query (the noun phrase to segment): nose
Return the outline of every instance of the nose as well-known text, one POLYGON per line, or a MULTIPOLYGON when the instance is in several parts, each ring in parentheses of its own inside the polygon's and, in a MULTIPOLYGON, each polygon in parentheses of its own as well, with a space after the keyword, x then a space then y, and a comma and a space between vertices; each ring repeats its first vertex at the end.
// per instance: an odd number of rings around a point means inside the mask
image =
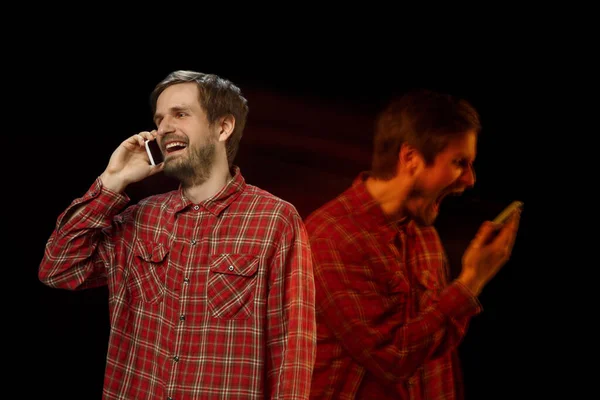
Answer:
POLYGON ((473 187, 476 181, 476 174, 474 169, 472 165, 468 165, 470 166, 464 170, 462 175, 461 178, 462 182, 468 187, 473 187))
POLYGON ((164 136, 165 134, 173 132, 175 130, 172 119, 171 120, 170 116, 165 116, 161 121, 158 126, 157 128, 157 132, 158 136, 164 136))

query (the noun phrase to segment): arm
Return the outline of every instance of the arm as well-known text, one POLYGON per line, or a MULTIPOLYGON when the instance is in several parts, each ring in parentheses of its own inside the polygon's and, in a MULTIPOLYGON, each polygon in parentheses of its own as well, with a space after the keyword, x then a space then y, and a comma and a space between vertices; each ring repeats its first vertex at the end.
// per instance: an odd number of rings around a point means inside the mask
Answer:
MULTIPOLYGON (((483 224, 480 228, 463 255, 461 273, 453 284, 462 289, 466 294, 477 298, 485 286, 506 263, 512 252, 518 230, 520 215, 520 210, 516 210, 505 225, 488 221, 483 224)), ((442 342, 437 352, 431 358, 437 357, 450 346, 456 347, 463 338, 470 320, 468 315, 461 318, 450 317, 454 327, 455 336, 451 340, 447 338, 451 335, 446 335, 447 340, 442 342)))
POLYGON ((100 286, 106 284, 106 272, 105 265, 111 261, 105 242, 107 240, 112 216, 130 200, 125 196, 110 191, 103 187, 102 181, 98 178, 84 196, 74 201, 58 218, 56 226, 47 243, 38 273, 39 279, 48 286, 72 290, 100 286))
POLYGON ((299 216, 294 214, 284 228, 276 255, 271 264, 267 319, 268 332, 267 345, 267 376, 270 398, 277 399, 308 399, 313 367, 316 354, 316 327, 314 301, 315 294, 311 254, 307 236, 304 226, 299 216))
POLYGON ((489 221, 484 222, 479 229, 463 255, 462 260, 462 270, 457 280, 459 281, 472 292, 478 296, 485 286, 509 260, 514 246, 518 230, 520 219, 520 210, 516 209, 505 224, 500 224, 489 221))
POLYGON ((59 217, 55 228, 46 245, 44 256, 38 271, 39 279, 48 286, 71 289, 100 286, 106 284, 105 263, 111 262, 107 246, 100 245, 108 242, 106 239, 113 215, 130 200, 122 193, 129 184, 141 180, 162 170, 163 166, 150 166, 144 146, 144 139, 156 138, 156 131, 134 135, 123 141, 113 153, 105 170, 86 194, 81 198, 75 200, 59 217))
MULTIPOLYGON (((479 312, 478 304, 470 293, 460 284, 454 283, 443 289, 436 300, 413 320, 405 321, 406 317, 401 307, 389 308, 382 307, 381 296, 387 296, 383 291, 365 293, 364 282, 369 280, 367 267, 361 255, 349 248, 339 249, 339 241, 333 241, 327 238, 319 238, 310 243, 315 261, 315 281, 318 311, 322 314, 320 318, 334 334, 351 357, 374 375, 390 384, 411 377, 420 366, 440 348, 456 341, 463 332, 454 326, 452 319, 462 320, 479 312)), ((409 289, 407 285, 403 292, 395 295, 408 298, 409 289)))
MULTIPOLYGON (((447 352, 457 348, 465 336, 467 329, 473 315, 470 312, 456 317, 452 316, 448 318, 451 324, 449 328, 440 330, 436 336, 438 340, 439 344, 435 346, 435 349, 428 359, 433 360, 446 354, 447 352)), ((444 256, 443 262, 444 266, 438 271, 440 275, 439 280, 442 287, 447 288, 450 276, 450 269, 449 262, 444 249, 440 246, 440 251, 442 251, 444 256)), ((439 291, 430 288, 422 297, 420 307, 422 309, 427 309, 439 301, 439 291), (427 300, 423 301, 424 297, 427 300)), ((480 303, 476 295, 465 285, 458 279, 453 282, 465 295, 470 298, 477 308, 476 313, 482 312, 483 308, 480 303)))

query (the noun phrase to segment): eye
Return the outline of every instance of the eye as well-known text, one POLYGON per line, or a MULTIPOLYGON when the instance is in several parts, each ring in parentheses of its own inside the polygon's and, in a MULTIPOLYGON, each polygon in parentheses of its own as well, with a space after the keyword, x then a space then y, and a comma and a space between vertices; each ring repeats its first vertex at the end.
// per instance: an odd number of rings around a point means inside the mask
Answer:
POLYGON ((186 116, 187 115, 183 112, 179 112, 176 114, 177 118, 182 118, 186 116))

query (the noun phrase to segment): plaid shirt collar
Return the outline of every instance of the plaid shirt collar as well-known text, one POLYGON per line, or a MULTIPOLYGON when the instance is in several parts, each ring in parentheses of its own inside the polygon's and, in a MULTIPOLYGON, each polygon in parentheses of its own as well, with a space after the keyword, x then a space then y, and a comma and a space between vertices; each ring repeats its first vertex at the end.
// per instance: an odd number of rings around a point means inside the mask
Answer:
POLYGON ((397 220, 385 215, 380 205, 367 190, 365 182, 371 174, 367 171, 362 171, 354 180, 349 191, 350 207, 354 209, 357 216, 357 221, 365 226, 366 229, 380 236, 387 242, 392 242, 397 234, 399 230, 404 230, 416 223, 410 219, 397 220))
MULTIPOLYGON (((246 186, 245 180, 242 175, 239 167, 234 165, 232 168, 232 177, 221 190, 211 197, 203 201, 197 205, 205 209, 216 216, 220 214, 224 210, 242 193, 246 186)), ((174 192, 168 202, 168 210, 173 213, 178 213, 189 207, 196 205, 186 198, 183 192, 182 186, 180 183, 178 190, 174 192)))

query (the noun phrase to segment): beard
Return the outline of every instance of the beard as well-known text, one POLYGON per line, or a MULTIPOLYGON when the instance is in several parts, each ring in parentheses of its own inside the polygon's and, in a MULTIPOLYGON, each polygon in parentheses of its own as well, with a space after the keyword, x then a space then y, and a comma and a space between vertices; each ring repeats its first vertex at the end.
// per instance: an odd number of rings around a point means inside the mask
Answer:
POLYGON ((419 225, 424 226, 433 226, 439 214, 440 203, 436 200, 439 194, 433 195, 419 184, 416 184, 407 197, 413 200, 417 200, 420 202, 414 210, 407 210, 410 217, 412 219, 419 225))
POLYGON ((199 185, 205 182, 209 179, 216 154, 216 147, 215 142, 211 136, 203 145, 193 148, 187 147, 188 157, 181 155, 176 159, 166 162, 163 171, 165 175, 175 178, 181 182, 183 187, 189 187, 195 185, 199 185))
POLYGON ((439 205, 434 205, 428 202, 424 207, 419 209, 416 213, 412 214, 412 218, 418 225, 423 226, 433 226, 438 216, 439 212, 439 205))

